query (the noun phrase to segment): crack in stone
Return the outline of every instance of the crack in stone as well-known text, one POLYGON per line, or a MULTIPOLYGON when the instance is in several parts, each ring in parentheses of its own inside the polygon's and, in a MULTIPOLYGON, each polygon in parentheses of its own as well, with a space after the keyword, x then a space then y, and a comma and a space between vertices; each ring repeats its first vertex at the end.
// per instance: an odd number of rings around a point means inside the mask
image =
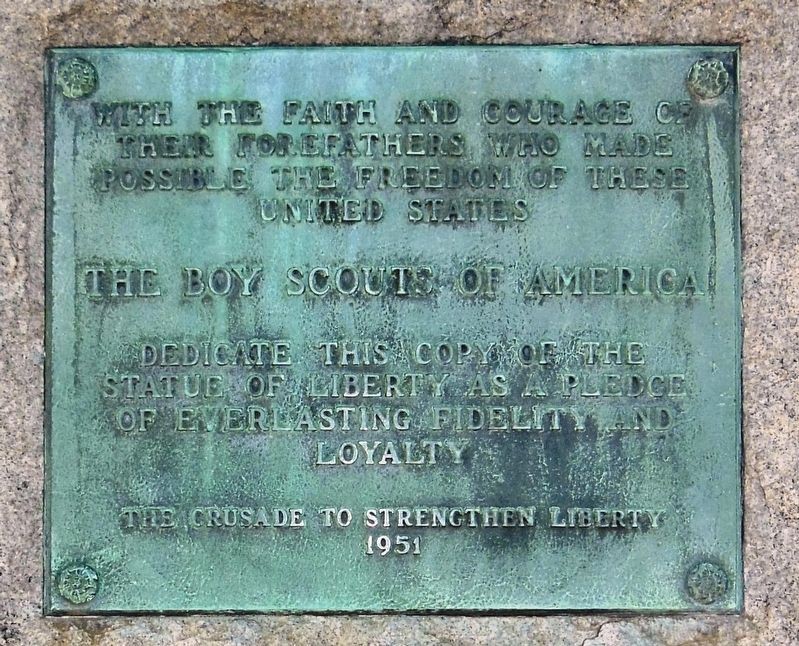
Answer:
POLYGON ((605 626, 614 623, 612 620, 607 620, 600 623, 596 630, 594 634, 583 639, 580 646, 585 646, 589 643, 599 638, 600 634, 605 626))

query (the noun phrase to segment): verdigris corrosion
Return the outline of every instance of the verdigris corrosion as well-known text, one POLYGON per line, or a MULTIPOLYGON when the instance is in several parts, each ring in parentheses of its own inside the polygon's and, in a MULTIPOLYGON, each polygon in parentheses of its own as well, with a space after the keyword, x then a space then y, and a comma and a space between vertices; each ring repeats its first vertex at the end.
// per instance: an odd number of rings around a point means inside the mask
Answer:
POLYGON ((533 611, 537 610, 736 611, 741 606, 739 190, 737 48, 729 47, 416 47, 287 49, 56 49, 47 56, 47 374, 45 610, 52 614, 254 611, 533 611))

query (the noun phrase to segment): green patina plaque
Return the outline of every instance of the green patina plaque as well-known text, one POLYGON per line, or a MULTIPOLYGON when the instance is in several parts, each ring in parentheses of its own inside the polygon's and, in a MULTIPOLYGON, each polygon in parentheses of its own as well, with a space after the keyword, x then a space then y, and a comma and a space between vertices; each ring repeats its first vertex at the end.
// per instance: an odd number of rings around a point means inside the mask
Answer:
POLYGON ((196 612, 489 612, 577 610, 738 611, 742 604, 738 49, 704 47, 443 47, 194 49, 55 49, 47 55, 47 368, 45 612, 52 614, 196 612))

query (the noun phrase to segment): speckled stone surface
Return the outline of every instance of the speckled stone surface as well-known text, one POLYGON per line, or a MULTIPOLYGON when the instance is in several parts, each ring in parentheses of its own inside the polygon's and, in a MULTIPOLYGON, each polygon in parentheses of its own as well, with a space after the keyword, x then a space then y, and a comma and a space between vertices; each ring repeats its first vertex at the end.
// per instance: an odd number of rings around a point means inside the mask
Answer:
POLYGON ((339 0, 250 2, 231 0, 78 2, 71 0, 0 1, 0 327, 2 331, 0 373, 0 644, 102 644, 437 643, 622 644, 799 644, 799 431, 797 427, 797 357, 795 337, 799 326, 799 219, 795 212, 799 182, 799 131, 795 128, 799 74, 796 62, 799 6, 791 1, 588 0, 569 2, 517 0, 426 2, 408 0, 345 2, 339 0), (741 43, 743 146, 745 540, 746 594, 742 616, 617 617, 607 615, 527 617, 228 617, 60 619, 41 618, 42 380, 43 354, 43 140, 42 67, 45 46, 136 44, 374 44, 444 42, 483 43, 741 43))

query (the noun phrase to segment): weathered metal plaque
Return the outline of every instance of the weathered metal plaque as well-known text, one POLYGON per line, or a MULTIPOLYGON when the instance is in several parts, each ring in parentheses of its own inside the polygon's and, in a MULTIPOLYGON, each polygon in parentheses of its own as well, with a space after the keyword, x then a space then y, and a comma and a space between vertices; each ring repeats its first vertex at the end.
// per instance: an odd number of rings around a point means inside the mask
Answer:
POLYGON ((45 610, 53 614, 180 612, 487 612, 611 609, 639 611, 735 611, 741 608, 739 177, 736 47, 416 47, 285 49, 57 49, 47 56, 47 374, 45 610))

